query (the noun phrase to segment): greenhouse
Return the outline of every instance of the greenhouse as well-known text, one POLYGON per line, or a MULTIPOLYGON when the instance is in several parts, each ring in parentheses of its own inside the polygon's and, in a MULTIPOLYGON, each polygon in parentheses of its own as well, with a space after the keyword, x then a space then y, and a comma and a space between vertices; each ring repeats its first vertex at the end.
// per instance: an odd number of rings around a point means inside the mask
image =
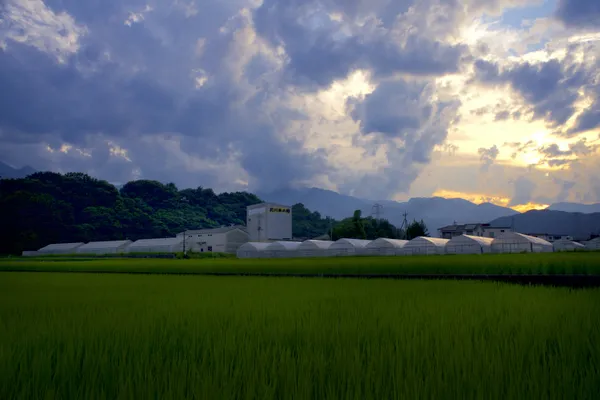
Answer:
POLYGON ((406 244, 402 250, 403 255, 426 255, 445 254, 445 246, 449 241, 449 239, 435 238, 421 236, 411 240, 406 244))
POLYGON ((129 240, 121 240, 119 241, 106 241, 90 242, 84 245, 79 247, 76 252, 79 254, 91 254, 95 255, 116 254, 124 253, 129 245, 133 242, 129 240))
POLYGON ((171 238, 145 239, 137 240, 128 246, 125 251, 127 253, 174 253, 183 251, 183 237, 173 237, 171 238))
POLYGON ((600 250, 600 237, 596 238, 586 242, 585 244, 585 248, 588 250, 600 250))
POLYGON ((269 244, 265 249, 265 256, 268 258, 291 258, 297 256, 297 251, 302 242, 286 241, 277 241, 269 244))
POLYGON ((333 241, 321 240, 306 240, 298 247, 297 252, 299 257, 325 257, 329 255, 328 252, 329 247, 334 243, 333 241))
POLYGON ((366 253, 369 255, 386 255, 391 256, 398 255, 402 255, 402 250, 408 242, 407 240, 392 239, 386 238, 379 238, 372 241, 366 246, 366 253))
POLYGON ((37 251, 37 255, 44 255, 75 254, 77 249, 85 244, 82 241, 77 243, 67 243, 51 244, 46 246, 42 248, 37 251))
POLYGON ((483 237, 466 235, 454 236, 446 245, 445 250, 446 254, 482 254, 491 252, 491 245, 494 239, 483 237))
POLYGON ((272 243, 258 242, 247 242, 242 245, 237 249, 236 254, 238 258, 264 258, 266 248, 272 243))
POLYGON ((344 238, 338 240, 329 246, 328 251, 329 256, 345 256, 362 255, 366 254, 366 246, 371 242, 368 240, 344 238))
POLYGON ((567 240, 561 239, 556 241, 552 243, 554 251, 556 252, 565 251, 569 252, 576 251, 582 251, 586 250, 586 248, 583 244, 569 240, 567 240))
POLYGON ((553 247, 551 243, 545 240, 536 237, 514 232, 507 232, 492 241, 492 253, 518 253, 531 252, 536 253, 549 252, 553 252, 553 247))

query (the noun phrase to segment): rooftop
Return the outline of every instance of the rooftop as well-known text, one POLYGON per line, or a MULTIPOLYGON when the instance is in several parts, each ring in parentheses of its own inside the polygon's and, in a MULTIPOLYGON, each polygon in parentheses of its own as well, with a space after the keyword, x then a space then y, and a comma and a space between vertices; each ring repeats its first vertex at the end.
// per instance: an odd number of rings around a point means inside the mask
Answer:
POLYGON ((233 230, 238 229, 245 231, 246 231, 246 227, 242 225, 233 225, 235 226, 230 226, 215 228, 210 228, 191 230, 187 230, 183 232, 181 232, 177 235, 181 235, 185 233, 188 234, 206 234, 225 233, 233 230))

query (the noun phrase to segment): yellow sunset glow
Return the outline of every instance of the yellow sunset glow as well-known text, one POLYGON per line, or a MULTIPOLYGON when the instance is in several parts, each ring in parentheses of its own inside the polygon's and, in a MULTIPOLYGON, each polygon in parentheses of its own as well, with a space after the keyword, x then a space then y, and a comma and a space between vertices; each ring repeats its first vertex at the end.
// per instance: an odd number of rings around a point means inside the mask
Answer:
POLYGON ((436 197, 451 198, 461 198, 476 204, 481 204, 487 202, 500 206, 509 207, 518 212, 525 212, 531 210, 539 210, 547 208, 550 205, 529 202, 530 203, 513 206, 509 206, 510 198, 505 196, 497 195, 489 195, 478 193, 468 193, 450 190, 438 189, 432 195, 436 197))

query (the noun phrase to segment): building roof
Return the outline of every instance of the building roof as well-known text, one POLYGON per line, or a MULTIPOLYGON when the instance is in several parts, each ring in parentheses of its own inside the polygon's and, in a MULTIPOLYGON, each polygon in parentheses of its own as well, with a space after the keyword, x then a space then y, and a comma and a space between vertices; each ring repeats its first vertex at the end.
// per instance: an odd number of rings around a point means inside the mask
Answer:
POLYGON ((370 248, 387 247, 403 248, 408 242, 407 240, 394 239, 386 238, 379 238, 370 242, 370 243, 366 246, 370 248))
POLYGON ((438 229, 440 230, 453 232, 451 231, 454 231, 473 230, 482 225, 481 223, 469 223, 465 224, 458 224, 450 225, 440 228, 438 229))
POLYGON ((194 234, 214 234, 225 233, 229 232, 233 230, 239 229, 246 232, 246 227, 242 225, 233 225, 235 226, 230 226, 215 228, 210 228, 191 230, 187 230, 183 232, 178 233, 178 235, 189 234, 187 235, 194 234))
POLYGON ((104 241, 90 242, 78 248, 78 250, 97 249, 101 249, 116 248, 131 243, 131 241, 129 240, 120 240, 118 241, 104 241))
POLYGON ((39 251, 63 250, 67 250, 76 248, 85 244, 82 242, 77 242, 75 243, 63 243, 51 244, 44 247, 38 250, 39 251))
POLYGON ((270 202, 263 202, 265 203, 261 203, 253 205, 247 206, 247 209, 252 209, 264 207, 270 207, 272 206, 277 207, 292 208, 291 206, 287 205, 283 205, 278 203, 270 202))

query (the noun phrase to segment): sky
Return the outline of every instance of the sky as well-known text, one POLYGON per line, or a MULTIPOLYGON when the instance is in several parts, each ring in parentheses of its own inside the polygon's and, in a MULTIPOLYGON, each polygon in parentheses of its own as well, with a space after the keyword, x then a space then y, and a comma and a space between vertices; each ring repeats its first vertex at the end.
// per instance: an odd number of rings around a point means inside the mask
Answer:
POLYGON ((17 0, 3 0, 0 13, 0 160, 14 167, 31 166, 39 170, 84 172, 117 184, 136 179, 153 179, 186 187, 212 187, 216 192, 244 190, 266 192, 287 187, 318 187, 373 200, 405 200, 411 197, 461 197, 477 203, 490 202, 523 211, 562 201, 600 203, 600 3, 596 0, 17 0))

